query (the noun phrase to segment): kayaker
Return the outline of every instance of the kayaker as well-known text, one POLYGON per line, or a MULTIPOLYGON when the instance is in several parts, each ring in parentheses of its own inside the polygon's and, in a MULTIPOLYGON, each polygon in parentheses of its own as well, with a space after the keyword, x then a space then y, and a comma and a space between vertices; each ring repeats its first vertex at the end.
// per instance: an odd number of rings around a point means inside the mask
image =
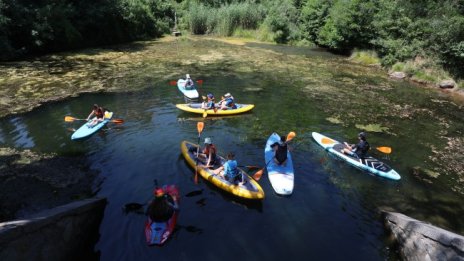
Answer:
POLYGON ((104 117, 104 109, 96 104, 94 104, 93 107, 92 111, 88 116, 86 120, 89 121, 92 116, 95 115, 95 118, 88 124, 90 127, 94 126, 99 122, 103 121, 104 117))
POLYGON ((226 93, 224 96, 224 100, 223 98, 218 104, 220 105, 220 109, 224 110, 231 109, 236 109, 237 107, 234 102, 234 98, 233 97, 230 93, 226 93))
POLYGON ((186 74, 186 78, 184 88, 187 89, 193 89, 194 85, 194 83, 189 74, 186 74))
POLYGON ((153 222, 165 222, 169 220, 172 216, 174 212, 177 207, 173 198, 171 195, 165 193, 163 189, 158 188, 153 191, 155 197, 149 204, 147 211, 148 215, 153 222))
POLYGON ((214 109, 215 107, 214 99, 214 95, 210 93, 207 96, 207 101, 203 101, 203 102, 201 106, 202 109, 214 109))
POLYGON ((285 165, 287 161, 288 146, 286 141, 286 137, 285 136, 281 136, 279 142, 276 142, 270 146, 274 149, 274 158, 273 156, 274 162, 278 165, 285 165))
POLYGON ((235 159, 235 154, 231 152, 229 152, 227 156, 227 161, 220 167, 214 170, 214 173, 221 176, 223 178, 224 178, 230 182, 240 185, 243 184, 243 178, 237 166, 238 166, 237 162, 235 159))
POLYGON ((366 133, 361 131, 358 135, 359 142, 356 144, 351 144, 351 145, 346 142, 344 142, 345 147, 341 151, 342 153, 357 157, 361 159, 363 159, 366 157, 367 153, 370 148, 370 146, 366 139, 366 133))
POLYGON ((204 141, 205 146, 201 153, 200 153, 199 157, 201 157, 205 159, 206 163, 204 166, 208 168, 214 167, 217 158, 216 153, 216 148, 212 141, 210 137, 206 137, 204 141))

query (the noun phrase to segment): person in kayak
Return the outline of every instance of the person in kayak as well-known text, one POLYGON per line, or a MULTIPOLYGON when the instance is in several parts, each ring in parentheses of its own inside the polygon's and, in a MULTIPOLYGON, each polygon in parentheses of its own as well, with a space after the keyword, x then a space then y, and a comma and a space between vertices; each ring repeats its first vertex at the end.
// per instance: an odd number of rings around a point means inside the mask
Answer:
POLYGON ((232 183, 240 185, 243 184, 243 179, 242 175, 239 170, 238 167, 237 161, 235 159, 235 155, 232 151, 227 154, 227 161, 220 167, 214 170, 213 172, 218 175, 232 183))
POLYGON ((89 127, 93 127, 94 126, 98 123, 103 121, 105 113, 103 108, 99 106, 97 105, 99 104, 94 104, 91 112, 88 116, 86 120, 89 121, 92 116, 96 116, 95 117, 88 125, 89 127))
POLYGON ((151 221, 156 222, 165 222, 169 220, 172 216, 174 212, 178 207, 175 202, 174 198, 170 195, 165 193, 163 189, 158 188, 153 191, 155 198, 150 202, 147 210, 147 214, 151 220, 151 221))
POLYGON ((341 150, 342 153, 362 159, 364 159, 366 156, 370 148, 370 146, 366 139, 366 135, 365 132, 360 132, 358 135, 359 142, 356 144, 351 144, 351 145, 346 142, 344 142, 345 147, 341 150))
POLYGON ((237 107, 234 102, 234 98, 233 97, 230 93, 226 93, 224 96, 224 97, 218 104, 220 105, 220 109, 224 110, 231 109, 236 109, 237 107))
POLYGON ((207 102, 205 101, 204 100, 201 106, 201 108, 206 110, 209 109, 215 109, 214 96, 213 94, 209 93, 207 96, 207 102))
POLYGON ((184 88, 188 90, 189 90, 193 89, 194 85, 194 83, 189 74, 186 74, 186 78, 184 88))
POLYGON ((207 137, 204 141, 205 146, 201 153, 198 156, 202 158, 206 161, 206 164, 203 166, 209 168, 214 167, 217 158, 216 153, 216 148, 214 144, 212 142, 211 138, 207 137))
POLYGON ((281 136, 279 142, 275 142, 275 143, 271 145, 271 149, 272 147, 274 151, 274 158, 273 156, 274 161, 277 165, 281 165, 285 166, 285 165, 287 161, 288 146, 286 141, 286 137, 285 136, 281 136))

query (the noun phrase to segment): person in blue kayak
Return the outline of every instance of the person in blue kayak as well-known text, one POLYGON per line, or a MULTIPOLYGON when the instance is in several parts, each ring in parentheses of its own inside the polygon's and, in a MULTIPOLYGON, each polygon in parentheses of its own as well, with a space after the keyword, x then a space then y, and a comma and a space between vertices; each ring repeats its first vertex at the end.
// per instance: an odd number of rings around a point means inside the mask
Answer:
POLYGON ((94 126, 98 123, 103 121, 105 113, 104 109, 96 104, 94 104, 91 112, 88 116, 86 120, 89 121, 92 116, 95 116, 93 120, 88 124, 89 127, 93 127, 94 126))
POLYGON ((235 154, 231 152, 230 151, 227 155, 227 161, 220 167, 214 170, 214 173, 218 175, 232 183, 240 185, 243 184, 243 179, 242 175, 239 170, 238 167, 237 161, 235 159, 235 154))
POLYGON ((194 88, 194 83, 189 74, 186 74, 186 78, 184 87, 185 89, 190 90, 194 88))
POLYGON ((206 110, 209 109, 215 109, 214 96, 212 93, 209 93, 207 96, 207 101, 203 101, 202 106, 201 104, 201 108, 206 110))
POLYGON ((153 191, 155 198, 150 202, 146 213, 150 218, 154 222, 165 222, 169 220, 172 216, 174 212, 178 207, 175 202, 175 201, 171 195, 165 193, 163 189, 158 188, 153 191))
POLYGON ((225 110, 232 109, 236 109, 237 107, 234 102, 234 98, 233 97, 230 93, 226 93, 224 96, 224 97, 218 104, 220 105, 220 109, 225 110))
POLYGON ((201 153, 200 153, 199 157, 204 158, 204 159, 206 162, 206 164, 204 166, 208 168, 214 167, 214 166, 216 163, 217 156, 216 155, 216 148, 214 144, 212 142, 211 138, 207 137, 204 142, 205 146, 201 153))
POLYGON ((272 147, 274 151, 274 155, 273 159, 276 164, 285 166, 285 165, 287 161, 288 146, 286 141, 286 137, 285 136, 281 136, 279 142, 275 142, 275 143, 271 145, 271 149, 272 147))
POLYGON ((356 144, 349 144, 346 142, 344 142, 345 148, 342 149, 341 152, 348 155, 356 157, 360 159, 364 159, 366 156, 370 148, 370 146, 366 139, 366 133, 361 131, 358 135, 359 142, 356 144))

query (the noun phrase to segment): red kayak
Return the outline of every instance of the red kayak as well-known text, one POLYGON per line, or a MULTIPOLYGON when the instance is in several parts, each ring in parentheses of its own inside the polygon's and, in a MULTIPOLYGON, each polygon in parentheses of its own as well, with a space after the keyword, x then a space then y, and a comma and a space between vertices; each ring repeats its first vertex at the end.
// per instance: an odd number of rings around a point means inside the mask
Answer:
POLYGON ((169 237, 173 232, 175 228, 179 211, 179 192, 178 188, 174 185, 166 185, 161 188, 163 190, 164 194, 169 195, 172 199, 174 208, 174 212, 171 217, 167 221, 163 222, 156 222, 152 221, 149 215, 147 220, 145 223, 145 231, 146 241, 148 245, 162 245, 169 237))

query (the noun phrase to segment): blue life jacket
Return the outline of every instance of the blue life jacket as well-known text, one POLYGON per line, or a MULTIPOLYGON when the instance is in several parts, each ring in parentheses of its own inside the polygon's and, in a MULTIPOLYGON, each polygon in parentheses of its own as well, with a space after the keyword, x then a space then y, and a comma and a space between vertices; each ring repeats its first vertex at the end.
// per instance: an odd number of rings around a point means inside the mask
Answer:
POLYGON ((225 101, 225 106, 229 107, 230 108, 235 109, 237 108, 235 104, 233 99, 229 97, 230 98, 226 98, 225 101))
POLYGON ((235 160, 228 160, 224 165, 224 173, 226 177, 230 180, 232 179, 239 174, 239 172, 237 166, 237 161, 235 160))

